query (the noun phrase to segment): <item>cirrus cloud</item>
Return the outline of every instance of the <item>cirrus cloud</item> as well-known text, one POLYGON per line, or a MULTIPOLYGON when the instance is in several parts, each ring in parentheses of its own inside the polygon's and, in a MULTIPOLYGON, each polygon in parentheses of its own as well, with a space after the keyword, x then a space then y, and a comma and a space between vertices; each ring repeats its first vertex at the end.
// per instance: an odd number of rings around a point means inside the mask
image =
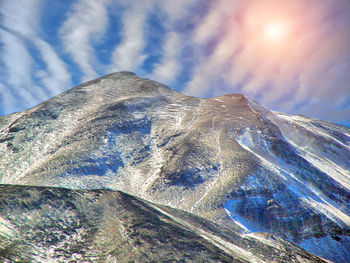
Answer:
MULTIPOLYGON (((211 53, 202 53, 200 65, 196 67, 193 78, 186 87, 185 92, 192 95, 212 96, 221 94, 228 91, 246 94, 253 97, 265 105, 274 109, 291 113, 300 113, 330 120, 339 120, 338 115, 344 116, 341 111, 348 112, 350 105, 350 74, 348 74, 350 59, 350 40, 348 32, 350 21, 350 3, 346 1, 311 0, 305 1, 298 0, 289 2, 278 0, 268 0, 228 1, 223 0, 214 3, 195 32, 193 42, 197 44, 197 48, 204 50, 209 41, 214 42, 211 53), (288 21, 291 26, 287 41, 278 46, 271 43, 264 43, 262 34, 264 23, 270 23, 274 19, 288 21), (221 86, 215 85, 224 82, 221 86)), ((350 118, 345 118, 343 123, 350 123, 350 118)))
POLYGON ((350 76, 349 72, 350 56, 350 38, 348 32, 350 25, 350 3, 346 0, 297 0, 293 1, 275 0, 152 0, 146 1, 100 0, 69 0, 55 3, 63 8, 56 9, 61 19, 55 20, 44 14, 51 13, 49 0, 14 0, 0 2, 0 68, 0 98, 12 98, 0 104, 0 114, 21 110, 40 102, 80 83, 114 71, 127 70, 165 83, 187 94, 204 97, 222 95, 228 93, 243 93, 254 98, 269 108, 294 114, 298 113, 350 125, 350 76), (283 39, 273 41, 266 36, 266 27, 276 21, 285 28, 283 39))
POLYGON ((25 107, 30 107, 63 91, 66 86, 71 86, 70 74, 68 72, 65 64, 59 57, 55 51, 40 35, 39 16, 42 4, 42 0, 14 0, 0 2, 1 25, 0 30, 1 54, 0 52, 1 63, 4 68, 0 75, 2 87, 7 87, 7 93, 2 92, 2 102, 0 108, 0 112, 6 113, 21 110, 25 107), (44 61, 42 66, 36 64, 36 59, 44 61), (39 56, 35 57, 33 53, 40 52, 39 56), (38 84, 34 79, 38 79, 38 84), (17 103, 13 103, 16 99, 17 103))

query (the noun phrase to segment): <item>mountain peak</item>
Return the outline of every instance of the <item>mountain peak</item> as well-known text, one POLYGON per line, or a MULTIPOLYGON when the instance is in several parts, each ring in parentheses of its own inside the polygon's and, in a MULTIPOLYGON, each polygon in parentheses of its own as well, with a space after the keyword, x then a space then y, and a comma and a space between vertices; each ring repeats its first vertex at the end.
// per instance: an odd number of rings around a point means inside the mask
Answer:
POLYGON ((123 76, 138 77, 136 74, 136 73, 129 71, 121 71, 119 72, 114 72, 110 74, 105 76, 106 77, 118 77, 123 76))

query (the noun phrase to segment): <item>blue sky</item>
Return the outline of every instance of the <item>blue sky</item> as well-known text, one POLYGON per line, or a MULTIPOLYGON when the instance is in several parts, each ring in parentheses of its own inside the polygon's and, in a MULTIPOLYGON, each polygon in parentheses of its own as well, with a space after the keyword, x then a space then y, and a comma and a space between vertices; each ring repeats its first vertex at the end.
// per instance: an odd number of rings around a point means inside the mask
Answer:
POLYGON ((271 109, 292 114, 302 114, 350 126, 350 0, 181 0, 98 0, 0 0, 0 115, 25 110, 81 83, 115 71, 132 71, 143 77, 159 81, 188 95, 208 97, 232 93, 242 93, 255 99, 271 109))

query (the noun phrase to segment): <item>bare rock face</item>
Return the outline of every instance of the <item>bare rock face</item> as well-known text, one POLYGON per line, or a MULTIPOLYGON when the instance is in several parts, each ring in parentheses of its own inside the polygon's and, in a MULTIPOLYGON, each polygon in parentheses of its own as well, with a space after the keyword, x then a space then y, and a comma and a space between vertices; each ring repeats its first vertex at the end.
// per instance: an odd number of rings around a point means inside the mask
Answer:
POLYGON ((137 77, 134 73, 123 72, 113 74, 79 86, 32 109, 0 118, 0 184, 50 186, 85 190, 107 189, 121 191, 155 203, 166 205, 195 214, 242 235, 254 235, 259 232, 267 232, 296 243, 312 253, 337 262, 350 262, 350 128, 300 116, 291 116, 271 111, 242 95, 227 95, 215 98, 203 99, 186 96, 159 83, 137 77))

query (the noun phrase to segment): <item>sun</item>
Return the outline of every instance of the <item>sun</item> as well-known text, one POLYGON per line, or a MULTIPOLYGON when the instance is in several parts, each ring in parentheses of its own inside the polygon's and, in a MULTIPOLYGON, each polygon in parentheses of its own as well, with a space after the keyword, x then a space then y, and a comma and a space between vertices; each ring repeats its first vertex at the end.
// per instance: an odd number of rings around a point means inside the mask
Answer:
POLYGON ((287 52, 295 50, 296 44, 300 44, 300 39, 303 34, 302 22, 298 16, 301 11, 299 10, 299 6, 292 1, 276 0, 245 0, 252 4, 246 5, 241 10, 239 8, 240 14, 237 18, 237 24, 240 34, 239 35, 242 42, 247 46, 247 50, 252 53, 254 57, 273 57, 277 59, 281 59, 281 56, 287 52))
POLYGON ((277 24, 271 24, 273 25, 269 25, 266 29, 266 34, 268 37, 276 39, 281 37, 283 33, 283 29, 281 25, 277 24))
POLYGON ((271 23, 266 26, 265 29, 264 33, 266 41, 273 42, 279 42, 283 40, 286 36, 287 32, 287 29, 285 25, 281 23, 271 23))

